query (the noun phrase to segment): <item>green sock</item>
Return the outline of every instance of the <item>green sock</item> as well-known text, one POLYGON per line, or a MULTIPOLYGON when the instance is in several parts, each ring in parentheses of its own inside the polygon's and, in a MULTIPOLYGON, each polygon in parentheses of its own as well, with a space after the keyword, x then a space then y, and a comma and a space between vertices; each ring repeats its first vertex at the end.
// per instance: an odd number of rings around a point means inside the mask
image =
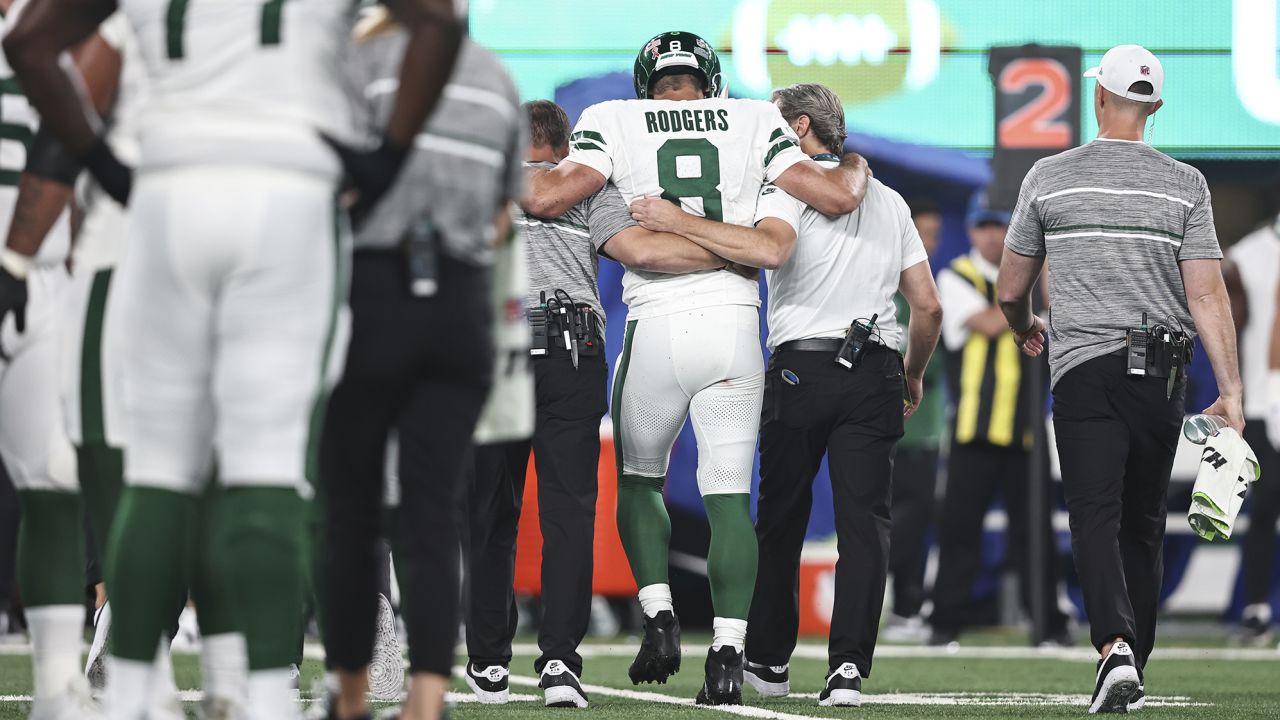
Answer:
POLYGON ((746 493, 707 495, 703 499, 710 525, 711 539, 708 554, 708 572, 714 612, 717 617, 745 620, 748 616, 755 585, 758 557, 757 539, 749 511, 750 495, 746 493))
POLYGON ((655 478, 632 475, 621 475, 618 480, 617 523, 620 537, 638 587, 668 583, 668 565, 671 524, 662 493, 664 478, 655 478))
POLYGON ((87 443, 76 448, 79 479, 90 521, 95 543, 100 553, 106 548, 109 540, 112 523, 118 508, 123 487, 123 453, 120 449, 97 443, 87 443))
POLYGON ((198 505, 199 521, 193 524, 193 569, 191 583, 191 596, 198 611, 199 629, 202 636, 223 635, 239 631, 233 611, 235 592, 234 588, 214 581, 213 559, 226 550, 217 546, 212 540, 215 530, 213 515, 217 504, 216 499, 224 490, 214 477, 209 483, 198 505))
POLYGON ((56 605, 81 605, 84 601, 84 557, 83 512, 80 495, 75 493, 29 490, 18 491, 21 513, 19 525, 16 574, 24 603, 29 607, 56 605))
POLYGON ((295 660, 297 638, 301 631, 304 584, 304 542, 305 502, 292 487, 226 487, 213 498, 211 544, 205 554, 207 576, 204 581, 217 587, 234 589, 234 626, 245 634, 251 671, 285 668, 295 660))
POLYGON ((187 542, 189 528, 196 518, 197 499, 190 496, 157 488, 132 486, 123 490, 105 555, 104 567, 112 605, 113 625, 110 642, 112 654, 125 659, 149 662, 154 658, 160 638, 174 619, 175 599, 180 593, 184 598, 190 575, 190 549, 187 542))

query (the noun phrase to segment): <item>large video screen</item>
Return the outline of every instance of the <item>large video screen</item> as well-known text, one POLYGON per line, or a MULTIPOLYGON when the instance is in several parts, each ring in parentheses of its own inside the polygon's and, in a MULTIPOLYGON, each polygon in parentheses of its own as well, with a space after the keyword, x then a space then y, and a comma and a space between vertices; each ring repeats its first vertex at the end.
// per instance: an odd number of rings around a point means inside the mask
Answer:
MULTIPOLYGON (((1277 54, 1280 0, 888 0, 471 0, 472 32, 481 43, 498 51, 514 73, 524 98, 551 98, 562 83, 610 72, 629 72, 638 48, 654 34, 675 28, 699 33, 720 49, 732 95, 766 98, 771 88, 798 82, 821 82, 830 85, 844 100, 849 124, 854 130, 904 141, 988 154, 992 143, 992 93, 987 71, 987 49, 994 45, 1075 45, 1083 48, 1086 67, 1096 64, 1107 47, 1138 42, 1158 54, 1166 70, 1165 107, 1156 116, 1151 136, 1156 147, 1182 157, 1280 157, 1280 61, 1277 54)), ((1096 133, 1090 93, 1081 104, 1085 141, 1096 133)), ((1093 81, 1085 81, 1082 92, 1093 93, 1093 81)))

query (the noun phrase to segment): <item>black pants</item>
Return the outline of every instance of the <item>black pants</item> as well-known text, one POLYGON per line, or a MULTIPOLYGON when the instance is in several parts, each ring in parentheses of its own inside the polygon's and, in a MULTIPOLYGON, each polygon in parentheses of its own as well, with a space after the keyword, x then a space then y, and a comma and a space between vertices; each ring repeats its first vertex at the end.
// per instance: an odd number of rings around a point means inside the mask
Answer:
POLYGON ((454 516, 465 461, 472 446, 472 433, 492 380, 493 354, 489 271, 440 256, 438 294, 431 298, 414 298, 407 289, 405 261, 399 253, 356 253, 351 291, 352 333, 344 375, 329 401, 321 447, 321 486, 325 524, 320 585, 327 651, 335 667, 355 672, 369 663, 374 643, 387 436, 392 427, 398 429, 401 502, 397 523, 402 609, 409 636, 411 672, 451 673, 458 621, 460 548, 454 516))
MULTIPOLYGON (((1028 499, 1031 452, 1018 448, 1001 447, 982 442, 960 444, 953 442, 950 451, 947 485, 939 526, 939 565, 932 596, 934 608, 930 621, 934 628, 947 632, 959 632, 968 622, 974 581, 981 562, 981 544, 984 520, 997 491, 1002 491, 1008 519, 1007 562, 1018 571, 1020 579, 1020 598, 1025 612, 1032 614, 1030 538, 1028 499)), ((1047 637, 1063 633, 1068 620, 1057 604, 1059 575, 1052 523, 1052 487, 1046 487, 1043 495, 1045 502, 1035 511, 1041 514, 1043 557, 1033 559, 1045 568, 1042 589, 1047 637)), ((1050 484, 1047 453, 1041 453, 1039 460, 1044 465, 1045 484, 1050 484)), ((1036 643, 1047 638, 1033 637, 1031 642, 1036 643)))
POLYGON ((577 650, 588 629, 592 593, 593 549, 600 447, 599 426, 606 408, 607 367, 603 354, 581 358, 578 370, 573 367, 568 351, 552 348, 549 355, 533 359, 537 405, 535 433, 531 440, 477 448, 474 478, 469 493, 470 586, 466 642, 471 662, 484 666, 510 663, 517 618, 513 593, 515 542, 531 446, 537 468, 539 521, 543 540, 541 576, 543 614, 538 635, 541 654, 534 666, 537 673, 551 660, 560 660, 581 677, 583 661, 577 650))
POLYGON ((823 455, 827 454, 833 492, 839 555, 835 576, 835 596, 829 644, 829 662, 833 668, 845 662, 855 662, 864 678, 870 675, 886 584, 891 524, 889 507, 895 446, 904 429, 902 364, 896 352, 872 350, 853 373, 834 363, 833 353, 783 350, 772 357, 766 379, 761 436, 761 479, 756 530, 759 544, 759 570, 749 618, 746 653, 750 661, 767 665, 786 665, 796 645, 798 624, 798 581, 800 557, 812 504, 812 484, 823 455), (788 369, 800 379, 797 385, 782 380, 781 370, 788 369))
POLYGON ((894 598, 893 613, 901 617, 911 617, 919 614, 924 598, 924 583, 928 551, 928 532, 934 521, 936 484, 938 471, 939 453, 935 447, 918 447, 906 448, 900 446, 897 451, 893 474, 891 547, 889 569, 893 579, 894 598))
POLYGON ((1065 374, 1054 388, 1054 423, 1072 535, 1075 562, 1090 623, 1092 642, 1097 649, 1119 636, 1131 643, 1140 667, 1144 665, 1154 646, 1157 610, 1163 570, 1163 554, 1168 488, 1183 415, 1185 383, 1180 380, 1170 398, 1166 398, 1166 379, 1125 377, 1125 358, 1110 355, 1085 362, 1065 374))
POLYGON ((1243 560, 1246 604, 1268 603, 1274 579, 1273 567, 1275 558, 1276 524, 1280 514, 1280 455, 1268 440, 1266 421, 1262 418, 1252 418, 1247 421, 1244 437, 1257 456, 1261 467, 1262 478, 1250 488, 1249 510, 1250 526, 1243 543, 1243 560))

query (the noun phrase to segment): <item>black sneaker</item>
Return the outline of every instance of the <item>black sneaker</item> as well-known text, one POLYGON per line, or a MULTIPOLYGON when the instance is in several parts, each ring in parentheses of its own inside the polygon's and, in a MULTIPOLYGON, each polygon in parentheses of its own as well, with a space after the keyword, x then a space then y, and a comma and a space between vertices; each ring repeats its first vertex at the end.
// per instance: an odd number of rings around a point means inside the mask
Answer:
POLYGON ((680 627, 678 619, 672 611, 663 610, 651 618, 646 616, 644 620, 644 637, 639 651, 629 670, 629 677, 634 684, 657 682, 665 684, 668 678, 679 671, 681 662, 680 627))
POLYGON ((744 654, 728 645, 723 645, 719 650, 709 649, 705 667, 705 677, 704 684, 696 698, 697 705, 742 705, 741 694, 744 675, 744 654))
POLYGON ((551 660, 542 669, 539 685, 544 691, 544 706, 549 707, 584 708, 588 707, 588 699, 580 684, 577 676, 561 660, 551 660))
POLYGON ((790 690, 789 679, 789 666, 785 664, 780 666, 766 666, 747 661, 744 667, 744 681, 764 697, 784 697, 788 695, 790 690))
POLYGON ((481 666, 476 663, 468 663, 465 680, 481 704, 506 704, 509 700, 509 668, 504 665, 497 665, 481 666))
POLYGON ((819 706, 846 706, 855 707, 860 706, 861 698, 861 681, 860 672, 854 663, 845 662, 831 672, 827 677, 825 686, 819 697, 819 706))
POLYGON ((1141 685, 1138 672, 1132 651, 1128 643, 1121 640, 1113 644, 1107 656, 1099 661, 1094 693, 1088 713, 1127 713, 1129 704, 1139 690, 1141 685))

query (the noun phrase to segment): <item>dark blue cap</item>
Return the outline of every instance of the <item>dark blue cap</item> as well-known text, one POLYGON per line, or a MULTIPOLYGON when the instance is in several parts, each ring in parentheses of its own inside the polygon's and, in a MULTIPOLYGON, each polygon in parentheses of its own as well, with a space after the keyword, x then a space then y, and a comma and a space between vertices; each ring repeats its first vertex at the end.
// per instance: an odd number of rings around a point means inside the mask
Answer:
POLYGON ((971 227, 987 223, 996 223, 1008 226, 1011 220, 1011 215, 1009 211, 991 207, 988 202, 988 198, 986 190, 981 190, 972 194, 966 217, 966 224, 971 227))

